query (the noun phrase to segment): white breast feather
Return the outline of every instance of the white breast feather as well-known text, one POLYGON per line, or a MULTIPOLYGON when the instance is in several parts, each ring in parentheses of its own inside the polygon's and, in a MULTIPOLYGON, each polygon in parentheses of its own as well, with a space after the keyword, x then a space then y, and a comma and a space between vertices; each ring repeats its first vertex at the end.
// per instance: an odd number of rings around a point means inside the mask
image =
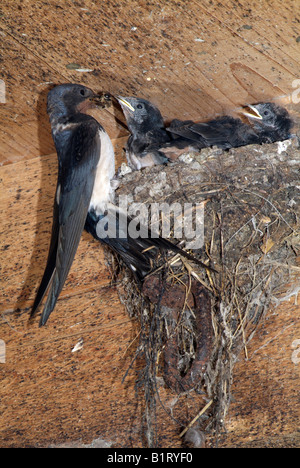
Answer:
POLYGON ((108 203, 113 201, 113 191, 111 185, 111 180, 115 173, 115 159, 113 146, 109 137, 105 131, 99 129, 99 133, 101 145, 101 150, 99 162, 97 166, 94 186, 89 209, 94 209, 98 215, 102 214, 106 209, 108 203))

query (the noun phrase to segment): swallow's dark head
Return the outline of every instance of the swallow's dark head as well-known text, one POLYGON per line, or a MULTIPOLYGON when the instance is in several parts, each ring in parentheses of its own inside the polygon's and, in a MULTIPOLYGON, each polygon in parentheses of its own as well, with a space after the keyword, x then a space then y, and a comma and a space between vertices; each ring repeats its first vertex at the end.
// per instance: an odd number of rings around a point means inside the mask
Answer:
POLYGON ((250 105, 246 106, 242 112, 248 119, 254 128, 259 131, 278 133, 279 137, 285 138, 289 138, 291 129, 293 125, 292 119, 289 115, 288 111, 284 108, 280 106, 270 102, 260 103, 254 105, 250 105))
POLYGON ((150 102, 144 99, 132 97, 123 97, 119 96, 117 99, 121 106, 125 116, 129 130, 132 134, 143 132, 143 133, 151 130, 164 128, 164 122, 161 114, 158 108, 150 102))
POLYGON ((67 116, 76 113, 85 113, 89 108, 93 107, 99 96, 94 93, 91 89, 79 84, 64 84, 56 86, 48 94, 47 107, 47 111, 50 117, 50 118, 55 116, 57 118, 67 116))

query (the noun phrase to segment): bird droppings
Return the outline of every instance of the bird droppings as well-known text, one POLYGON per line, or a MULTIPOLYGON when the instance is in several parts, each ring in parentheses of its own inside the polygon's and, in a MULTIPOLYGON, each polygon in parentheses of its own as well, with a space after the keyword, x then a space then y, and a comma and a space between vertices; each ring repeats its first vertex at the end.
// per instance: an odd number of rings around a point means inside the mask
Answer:
POLYGON ((190 153, 186 153, 188 154, 181 154, 183 155, 179 156, 179 160, 187 164, 193 163, 194 159, 190 153))
POLYGON ((123 176, 127 174, 132 172, 132 170, 127 164, 123 162, 121 165, 119 172, 119 176, 123 176))
POLYGON ((93 69, 85 68, 77 68, 75 69, 77 72, 84 73, 90 73, 94 71, 93 69))
POLYGON ((278 142, 278 154, 281 154, 282 152, 286 152, 287 148, 292 144, 292 140, 288 139, 290 140, 281 141, 283 142, 278 142))
POLYGON ((82 337, 76 344, 71 351, 73 353, 77 352, 83 349, 83 344, 84 342, 82 337))

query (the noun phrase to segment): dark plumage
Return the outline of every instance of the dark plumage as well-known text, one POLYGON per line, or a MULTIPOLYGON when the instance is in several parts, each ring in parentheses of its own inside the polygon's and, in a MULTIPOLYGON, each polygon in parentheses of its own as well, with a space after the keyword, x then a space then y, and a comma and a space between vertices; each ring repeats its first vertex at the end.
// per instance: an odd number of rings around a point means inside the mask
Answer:
MULTIPOLYGON (((58 157, 58 180, 54 203, 52 232, 47 263, 32 309, 31 316, 35 314, 44 296, 49 288, 48 296, 40 320, 40 326, 44 325, 54 308, 65 282, 73 261, 85 223, 88 210, 92 208, 98 210, 100 205, 110 200, 109 180, 101 194, 94 192, 94 182, 99 176, 98 172, 99 162, 106 158, 102 151, 102 144, 107 142, 108 137, 102 126, 92 117, 85 113, 100 98, 90 88, 76 84, 66 84, 55 87, 48 94, 47 110, 50 119, 52 134, 58 157)), ((114 173, 114 156, 112 151, 112 159, 110 163, 111 178, 114 173)))
POLYGON ((293 124, 287 110, 273 103, 258 103, 260 104, 246 106, 242 112, 247 118, 248 122, 245 123, 240 119, 229 116, 223 116, 211 121, 200 123, 189 121, 174 120, 167 129, 171 134, 188 139, 203 147, 216 146, 225 149, 253 144, 269 143, 286 139, 290 137, 293 124))
POLYGON ((56 304, 70 269, 84 228, 98 240, 117 252, 139 281, 143 281, 144 277, 155 267, 155 260, 158 253, 169 250, 182 255, 196 262, 203 267, 211 269, 169 241, 160 237, 152 239, 149 231, 141 226, 142 235, 136 236, 136 231, 132 233, 130 227, 134 221, 113 204, 114 198, 113 180, 115 173, 115 163, 113 147, 109 137, 102 126, 92 117, 85 113, 95 101, 102 105, 108 101, 106 97, 95 95, 93 91, 83 86, 74 84, 59 85, 49 92, 47 109, 50 119, 51 127, 58 158, 58 178, 54 204, 52 232, 47 264, 32 308, 31 317, 35 315, 48 289, 49 293, 40 320, 40 326, 45 325, 56 304))
POLYGON ((206 147, 215 146, 225 149, 253 144, 269 143, 286 139, 290 137, 290 133, 293 123, 286 109, 272 103, 262 103, 246 106, 242 112, 247 119, 245 123, 241 119, 228 116, 222 116, 213 120, 201 123, 197 123, 190 120, 182 121, 175 118, 166 129, 160 110, 154 104, 144 99, 133 97, 119 97, 118 100, 123 110, 130 133, 126 147, 126 154, 129 166, 137 170, 149 166, 165 163, 169 160, 174 160, 181 154, 185 152, 199 150, 206 147))
POLYGON ((192 147, 198 147, 190 139, 175 137, 166 130, 162 116, 158 108, 149 101, 140 98, 130 97, 117 97, 118 100, 123 110, 126 120, 128 128, 131 134, 128 139, 126 146, 126 155, 129 166, 133 169, 139 170, 145 167, 166 163, 171 159, 174 152, 178 155, 182 150, 186 151, 192 147))
POLYGON ((124 262, 131 271, 138 282, 142 283, 146 276, 157 268, 159 255, 170 251, 179 254, 202 267, 214 272, 214 269, 206 265, 199 260, 168 240, 159 236, 151 237, 151 232, 137 221, 129 217, 117 207, 111 204, 104 215, 98 215, 92 210, 88 213, 85 228, 94 238, 107 245, 122 258, 124 262))
POLYGON ((292 119, 286 109, 274 103, 267 102, 265 103, 261 103, 254 105, 249 105, 250 112, 247 111, 247 106, 244 108, 243 113, 248 119, 253 129, 259 137, 259 143, 269 143, 278 141, 282 141, 291 137, 291 131, 294 124, 292 119))

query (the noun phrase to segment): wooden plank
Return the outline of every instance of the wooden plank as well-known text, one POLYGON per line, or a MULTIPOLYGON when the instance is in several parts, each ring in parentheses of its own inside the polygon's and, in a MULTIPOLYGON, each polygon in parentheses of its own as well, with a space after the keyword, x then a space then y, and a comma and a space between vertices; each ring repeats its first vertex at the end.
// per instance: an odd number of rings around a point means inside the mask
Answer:
POLYGON ((58 306, 46 329, 37 329, 37 322, 28 328, 27 320, 28 314, 5 314, 1 321, 1 337, 6 343, 6 362, 0 368, 2 384, 1 389, 1 425, 0 434, 1 446, 47 446, 51 443, 63 442, 67 439, 79 439, 91 441, 97 433, 108 439, 121 443, 121 436, 125 439, 130 427, 127 422, 128 415, 134 414, 136 396, 128 394, 127 388, 121 381, 126 367, 130 361, 130 354, 126 354, 127 348, 134 337, 130 322, 123 309, 114 290, 95 287, 93 291, 67 298, 63 301, 63 306, 58 306), (84 347, 76 352, 71 352, 81 339, 84 347))
MULTIPOLYGON (((0 165, 6 164, 53 153, 55 150, 51 135, 51 131, 48 116, 46 110, 47 95, 49 90, 56 83, 68 82, 69 80, 45 64, 42 59, 38 58, 25 46, 21 44, 7 33, 3 33, 5 37, 4 55, 5 67, 2 77, 5 83, 5 90, 6 102, 0 105, 1 126, 0 131, 0 142, 1 146, 0 165), (11 69, 19 69, 17 74, 10 74, 11 69)), ((115 120, 114 109, 98 110, 91 111, 93 116, 99 120, 113 140, 125 136, 128 132, 115 120)), ((98 82, 94 91, 102 91, 98 82)), ((120 111, 118 117, 122 116, 120 111)))
MULTIPOLYGON (((296 1, 249 2, 228 0, 218 3, 206 0, 185 2, 169 1, 116 3, 112 0, 100 3, 85 0, 82 4, 68 0, 64 4, 49 0, 45 6, 42 2, 2 0, 1 33, 3 41, 3 64, 0 74, 6 85, 6 104, 1 104, 0 153, 1 206, 0 215, 1 281, 0 338, 6 342, 6 364, 0 364, 2 383, 0 391, 0 446, 47 446, 51 443, 90 442, 99 436, 118 447, 141 446, 143 436, 142 419, 144 404, 142 391, 135 393, 136 378, 143 363, 137 361, 123 384, 122 378, 132 359, 138 345, 139 326, 128 318, 110 281, 102 247, 89 236, 84 234, 63 292, 46 329, 39 330, 35 321, 29 328, 27 321, 34 294, 45 265, 52 219, 52 205, 56 182, 56 158, 46 111, 46 95, 53 83, 80 82, 100 91, 107 90, 115 94, 138 95, 150 99, 159 106, 165 119, 180 118, 205 119, 233 109, 246 102, 278 97, 295 91, 294 80, 299 79, 300 46, 299 33, 300 3, 296 1), (82 337, 84 347, 76 353, 70 352, 82 337), (92 71, 81 72, 74 69, 75 64, 92 71)), ((232 392, 233 398, 226 423, 228 433, 219 439, 219 446, 300 446, 297 430, 299 409, 299 367, 297 342, 300 338, 299 310, 292 299, 268 315, 248 347, 249 360, 240 359, 235 368, 232 392)), ((203 406, 203 398, 193 394, 178 398, 165 387, 159 387, 161 407, 158 403, 159 446, 180 447, 182 443, 178 436, 180 430, 194 418, 203 406)), ((124 160, 123 148, 127 133, 115 120, 115 111, 111 109, 93 114, 104 126, 113 140, 117 156, 117 168, 124 160)), ((215 445, 215 438, 208 440, 208 446, 215 445)), ((294 110, 299 111, 299 104, 292 102, 294 110)))
MULTIPOLYGON (((293 92, 293 82, 298 76, 298 66, 300 55, 296 30, 293 26, 294 18, 299 16, 299 5, 292 1, 266 8, 273 18, 273 10, 276 20, 273 25, 267 24, 265 12, 258 8, 248 11, 244 17, 242 7, 229 3, 216 6, 208 2, 190 2, 188 8, 184 2, 170 2, 164 5, 162 13, 160 3, 146 4, 135 1, 123 6, 118 15, 108 1, 101 6, 101 12, 97 5, 87 0, 83 8, 70 2, 58 7, 55 2, 49 2, 47 7, 48 21, 45 22, 43 5, 28 1, 26 7, 19 2, 3 2, 2 33, 5 41, 3 78, 7 85, 8 102, 2 109, 4 120, 12 126, 3 132, 2 141, 5 146, 14 134, 19 146, 27 138, 21 135, 24 123, 31 122, 32 131, 25 126, 25 135, 32 136, 32 148, 27 146, 12 150, 7 149, 1 162, 15 161, 23 155, 27 157, 48 154, 51 140, 36 130, 48 125, 45 110, 46 94, 49 84, 70 81, 80 82, 100 90, 106 89, 116 94, 134 94, 149 98, 159 105, 166 120, 176 117, 202 119, 224 112, 246 102, 272 98, 293 92), (286 19, 287 36, 277 24, 281 15, 286 19), (75 64, 92 72, 79 72, 73 69, 75 64), (72 40, 64 24, 72 24, 72 40), (78 47, 83 37, 89 49, 78 47), (17 75, 9 72, 13 69, 18 69, 17 75)), ((116 129, 113 116, 105 110, 101 118, 112 138, 116 138, 121 128, 116 129)))
POLYGON ((283 447, 300 447, 299 420, 300 409, 299 396, 299 380, 300 321, 300 307, 297 301, 297 289, 294 285, 295 295, 283 303, 271 313, 269 313, 264 323, 262 323, 253 339, 247 348, 250 357, 247 361, 241 356, 235 368, 232 392, 232 403, 230 407, 226 426, 227 434, 220 442, 220 447, 283 447))
MULTIPOLYGON (((0 167, 1 191, 2 206, 0 211, 1 225, 0 239, 1 243, 1 297, 1 311, 27 307, 32 303, 35 291, 44 269, 48 251, 52 224, 52 210, 57 178, 57 159, 56 154, 47 156, 0 167)), ((62 297, 66 294, 73 294, 75 290, 83 290, 91 285, 107 285, 110 280, 109 271, 105 269, 103 247, 85 233, 79 246, 78 251, 63 292, 62 297)))
MULTIPOLYGON (((0 337, 6 344, 6 362, 0 365, 1 386, 0 393, 0 447, 44 447, 61 444, 72 446, 77 440, 79 444, 87 444, 100 437, 116 447, 141 447, 145 441, 143 425, 144 403, 143 389, 135 390, 136 380, 143 366, 142 360, 134 360, 139 338, 139 325, 131 320, 120 304, 115 289, 95 286, 92 290, 63 298, 45 328, 39 329, 36 322, 28 326, 28 311, 2 314, 0 324, 0 337), (71 352, 79 342, 83 347, 76 352, 71 352)), ((203 405, 203 398, 198 395, 178 397, 158 383, 159 399, 157 415, 158 441, 160 446, 181 447, 181 441, 178 436, 180 425, 177 421, 187 424, 203 405)))

